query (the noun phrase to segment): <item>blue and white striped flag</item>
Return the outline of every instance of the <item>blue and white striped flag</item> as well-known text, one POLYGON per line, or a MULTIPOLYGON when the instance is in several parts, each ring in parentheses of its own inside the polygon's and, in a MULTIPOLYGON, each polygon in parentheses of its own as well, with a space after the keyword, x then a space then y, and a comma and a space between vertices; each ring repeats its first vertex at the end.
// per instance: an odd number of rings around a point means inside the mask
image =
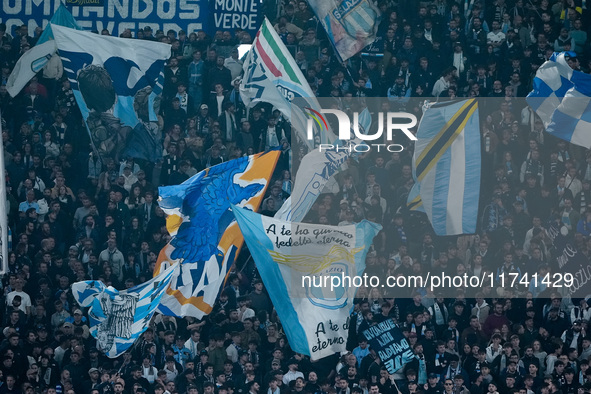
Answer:
POLYGON ((427 107, 419 125, 412 165, 415 184, 410 192, 407 205, 412 210, 424 210, 428 217, 436 234, 441 236, 474 233, 476 228, 481 177, 481 146, 479 125, 478 102, 474 99, 456 101, 433 104, 427 107))
POLYGON ((124 291, 119 291, 98 281, 85 281, 74 283, 72 287, 73 296, 82 307, 90 307, 88 312, 90 324, 90 332, 97 340, 97 348, 111 358, 115 358, 130 348, 148 327, 150 321, 171 281, 174 273, 179 268, 178 264, 170 267, 157 276, 144 283, 124 291))
POLYGON ((551 123, 552 115, 562 100, 566 93, 574 85, 571 81, 573 71, 568 64, 565 58, 566 53, 555 54, 541 66, 540 66, 533 81, 533 90, 528 95, 526 99, 527 103, 539 116, 546 127, 551 123))
POLYGON ((356 287, 353 277, 361 277, 365 268, 365 259, 374 238, 383 226, 365 220, 357 224, 338 227, 287 222, 264 216, 233 205, 232 210, 280 319, 291 347, 295 352, 304 354, 315 360, 346 350, 348 318, 352 310, 356 287))
POLYGON ((550 134, 574 144, 582 146, 586 148, 591 148, 591 76, 578 71, 573 71, 571 81, 573 85, 566 93, 562 101, 553 113, 551 121, 545 130, 550 134))

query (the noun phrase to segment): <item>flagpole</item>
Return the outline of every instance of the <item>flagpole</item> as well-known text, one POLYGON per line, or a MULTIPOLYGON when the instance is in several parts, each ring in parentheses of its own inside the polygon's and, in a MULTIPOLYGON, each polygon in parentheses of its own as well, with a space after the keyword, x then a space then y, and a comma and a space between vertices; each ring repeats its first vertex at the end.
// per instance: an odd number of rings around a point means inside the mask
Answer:
MULTIPOLYGON (((6 274, 8 270, 8 222, 6 206, 7 202, 7 195, 5 173, 4 148, 2 138, 0 138, 0 254, 0 275, 6 274)), ((0 112, 0 137, 2 134, 2 115, 0 112)))

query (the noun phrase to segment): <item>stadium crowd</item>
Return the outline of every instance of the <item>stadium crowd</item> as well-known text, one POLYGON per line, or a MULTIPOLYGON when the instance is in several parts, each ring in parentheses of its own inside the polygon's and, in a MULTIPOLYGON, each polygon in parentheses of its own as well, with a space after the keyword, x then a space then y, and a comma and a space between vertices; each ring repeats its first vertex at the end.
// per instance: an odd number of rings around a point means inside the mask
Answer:
MULTIPOLYGON (((95 279, 122 290, 150 279, 160 249, 169 241, 164 214, 157 204, 158 186, 177 184, 215 164, 280 145, 282 153, 261 210, 267 216, 277 211, 291 191, 291 159, 296 163, 307 152, 299 148, 292 155, 290 126, 285 117, 266 103, 246 110, 239 93, 242 71, 237 46, 253 39, 244 31, 218 32, 211 38, 203 32, 126 30, 122 37, 171 43, 172 55, 166 66, 161 118, 163 158, 155 163, 94 153, 69 83, 59 63, 52 62, 14 99, 7 94, 5 83, 19 56, 34 45, 42 29, 9 31, 0 23, 0 97, 11 237, 7 273, 3 279, 0 343, 0 393, 89 394, 118 393, 221 394, 379 394, 591 393, 591 343, 589 298, 570 298, 565 289, 542 285, 525 288, 485 288, 472 299, 460 288, 451 295, 420 288, 402 297, 360 287, 349 323, 348 353, 314 361, 291 350, 272 303, 246 250, 242 252, 212 312, 203 319, 158 316, 131 350, 115 360, 102 356, 89 332, 87 313, 72 298, 71 283, 95 279), (360 333, 374 323, 391 318, 398 322, 418 358, 392 376, 360 333)), ((375 42, 345 63, 337 60, 324 31, 305 0, 264 2, 265 12, 318 97, 330 97, 344 109, 350 97, 383 97, 388 106, 420 114, 420 102, 427 97, 480 97, 483 166, 478 234, 456 237, 436 237, 424 215, 406 210, 406 200, 413 183, 411 166, 412 144, 400 153, 370 153, 348 160, 348 169, 340 173, 315 204, 307 220, 330 225, 346 225, 365 218, 384 224, 367 258, 367 272, 378 276, 433 272, 485 274, 557 272, 556 251, 543 228, 551 217, 558 218, 574 235, 575 246, 587 258, 591 253, 591 152, 544 134, 542 123, 521 98, 531 90, 536 69, 556 51, 571 51, 567 61, 573 69, 589 72, 591 13, 584 0, 552 0, 378 1, 381 17, 375 42)))

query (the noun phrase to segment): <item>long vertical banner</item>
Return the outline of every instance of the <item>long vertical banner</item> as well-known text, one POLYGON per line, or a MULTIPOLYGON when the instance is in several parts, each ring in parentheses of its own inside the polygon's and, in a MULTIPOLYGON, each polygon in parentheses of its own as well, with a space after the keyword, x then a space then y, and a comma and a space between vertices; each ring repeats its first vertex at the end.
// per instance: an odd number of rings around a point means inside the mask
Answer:
MULTIPOLYGON (((0 140, 0 219, 0 275, 4 275, 8 270, 8 222, 6 206, 7 200, 5 196, 7 192, 6 187, 4 149, 3 142, 0 140)), ((0 135, 2 135, 2 115, 0 112, 0 135)))

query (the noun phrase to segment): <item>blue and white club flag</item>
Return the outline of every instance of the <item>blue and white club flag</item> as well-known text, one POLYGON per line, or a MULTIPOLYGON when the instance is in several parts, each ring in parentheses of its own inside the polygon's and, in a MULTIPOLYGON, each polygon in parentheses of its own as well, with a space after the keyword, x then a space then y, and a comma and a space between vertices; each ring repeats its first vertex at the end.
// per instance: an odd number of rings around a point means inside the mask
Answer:
POLYGON ((372 0, 309 0, 308 3, 316 15, 326 31, 329 39, 334 46, 341 60, 344 61, 351 57, 376 40, 376 35, 378 27, 380 23, 380 12, 372 0))
POLYGON ((245 209, 233 206, 233 212, 263 281, 277 312, 291 348, 296 352, 308 355, 315 360, 346 350, 349 316, 352 309, 356 288, 354 284, 348 283, 346 278, 361 277, 365 268, 365 258, 375 235, 381 230, 382 226, 365 220, 358 224, 338 227, 287 222, 264 216, 245 209))
POLYGON ((154 162, 162 156, 161 131, 158 124, 165 61, 171 56, 171 45, 150 41, 128 39, 99 35, 58 26, 52 26, 53 34, 66 73, 95 147, 99 153, 114 157, 126 155, 154 162))
POLYGON ((528 95, 526 99, 527 103, 536 113, 540 118, 546 127, 551 123, 552 115, 562 100, 566 93, 573 85, 571 81, 573 71, 568 64, 565 58, 565 53, 555 54, 550 59, 540 66, 533 81, 533 90, 528 95))
POLYGON ((75 20, 64 4, 61 3, 50 22, 44 30, 35 46, 22 55, 17 62, 12 72, 9 77, 6 85, 8 93, 13 97, 19 94, 29 81, 50 62, 61 62, 56 53, 56 46, 53 38, 52 25, 57 25, 64 26, 80 30, 75 20))
POLYGON ((115 358, 130 348, 148 327, 151 319, 158 306, 163 295, 179 265, 173 265, 159 275, 144 283, 124 291, 119 291, 98 281, 87 281, 77 282, 72 285, 72 293, 77 302, 83 307, 90 307, 88 312, 90 324, 90 334, 97 339, 97 348, 111 358, 115 358))
POLYGON ((573 71, 571 79, 573 86, 567 91, 562 100, 554 112, 550 123, 545 130, 550 134, 574 144, 582 146, 586 148, 591 148, 591 75, 583 73, 579 71, 573 71))
POLYGON ((479 124, 478 102, 474 99, 431 104, 426 110, 419 125, 412 164, 413 176, 416 182, 409 194, 408 205, 410 209, 423 210, 427 215, 436 234, 441 236, 474 233, 476 228, 481 177, 481 148, 479 124))

